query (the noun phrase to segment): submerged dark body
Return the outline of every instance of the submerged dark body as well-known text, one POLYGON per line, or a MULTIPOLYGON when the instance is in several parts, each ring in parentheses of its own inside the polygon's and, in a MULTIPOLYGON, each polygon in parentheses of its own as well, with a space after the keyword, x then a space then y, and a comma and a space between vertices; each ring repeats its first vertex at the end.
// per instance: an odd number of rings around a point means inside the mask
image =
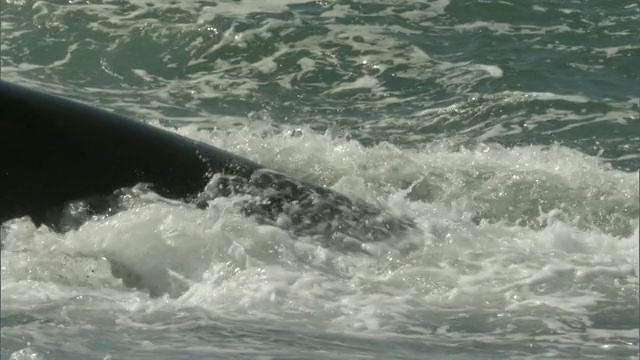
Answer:
MULTIPOLYGON (((212 196, 225 196, 239 192, 254 195, 257 200, 242 204, 243 211, 264 221, 275 223, 284 213, 288 219, 286 227, 297 233, 320 235, 328 242, 336 241, 336 235, 360 241, 384 240, 393 232, 413 228, 412 222, 390 216, 379 209, 359 201, 355 201, 326 188, 296 181, 271 171, 252 161, 204 143, 103 110, 56 96, 32 90, 5 82, 0 82, 0 222, 27 215, 38 225, 44 224, 60 231, 60 215, 62 207, 72 201, 113 195, 115 191, 142 183, 150 184, 153 191, 164 197, 202 204, 212 196), (215 174, 223 174, 212 186, 207 186, 215 174)), ((109 207, 94 201, 94 213, 104 212, 109 207)))

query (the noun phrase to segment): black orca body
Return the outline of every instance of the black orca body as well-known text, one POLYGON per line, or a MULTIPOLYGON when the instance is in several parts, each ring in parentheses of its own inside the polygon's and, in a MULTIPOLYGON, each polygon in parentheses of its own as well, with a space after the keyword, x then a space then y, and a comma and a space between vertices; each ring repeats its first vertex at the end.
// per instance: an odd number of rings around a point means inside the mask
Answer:
POLYGON ((287 217, 286 226, 296 233, 320 234, 334 242, 336 232, 359 243, 386 239, 395 231, 411 229, 415 225, 409 220, 396 218, 373 206, 349 198, 327 188, 294 180, 264 167, 252 161, 207 144, 97 108, 57 96, 0 81, 0 224, 17 217, 29 216, 36 225, 44 224, 59 231, 65 230, 59 224, 59 210, 71 202, 98 196, 110 196, 120 189, 131 187, 141 183, 151 184, 153 191, 163 197, 196 203, 214 196, 225 196, 235 193, 253 194, 259 200, 243 204, 243 211, 249 215, 255 215, 265 221, 280 225, 283 214, 287 217))

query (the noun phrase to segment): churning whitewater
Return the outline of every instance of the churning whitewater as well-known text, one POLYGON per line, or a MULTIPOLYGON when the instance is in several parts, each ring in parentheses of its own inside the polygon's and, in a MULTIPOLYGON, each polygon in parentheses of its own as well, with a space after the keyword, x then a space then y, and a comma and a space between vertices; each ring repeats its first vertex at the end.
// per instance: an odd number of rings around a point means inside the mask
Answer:
POLYGON ((248 200, 248 194, 209 198, 206 209, 162 197, 140 185, 120 191, 116 199, 121 212, 87 217, 80 203, 68 206, 65 215, 77 227, 60 234, 25 217, 2 223, 1 359, 208 359, 336 359, 511 358, 524 359, 561 358, 638 359, 639 331, 640 113, 638 55, 640 8, 634 1, 539 2, 387 1, 171 1, 2 1, 1 63, 3 80, 74 98, 201 141, 385 209, 394 216, 413 219, 417 230, 364 244, 360 253, 326 245, 317 236, 291 233, 281 224, 269 224, 243 214, 238 205, 248 200))

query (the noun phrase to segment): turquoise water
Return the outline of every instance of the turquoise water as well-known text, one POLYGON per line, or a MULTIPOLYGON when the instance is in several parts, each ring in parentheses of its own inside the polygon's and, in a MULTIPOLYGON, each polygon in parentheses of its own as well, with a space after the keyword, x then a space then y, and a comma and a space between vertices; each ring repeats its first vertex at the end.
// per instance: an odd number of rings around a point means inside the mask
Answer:
POLYGON ((394 238, 372 248, 373 256, 346 253, 253 221, 234 211, 235 198, 218 198, 204 211, 164 201, 147 193, 115 217, 91 220, 77 230, 60 236, 21 218, 5 224, 2 263, 2 359, 264 358, 287 359, 560 358, 639 359, 639 304, 640 8, 636 1, 408 1, 95 1, 1 1, 1 79, 68 96, 182 133, 384 207, 392 213, 414 217, 423 233, 394 238), (127 288, 113 276, 103 256, 110 256, 148 275, 147 282, 183 284, 171 289, 172 297, 150 298, 146 292, 127 288))

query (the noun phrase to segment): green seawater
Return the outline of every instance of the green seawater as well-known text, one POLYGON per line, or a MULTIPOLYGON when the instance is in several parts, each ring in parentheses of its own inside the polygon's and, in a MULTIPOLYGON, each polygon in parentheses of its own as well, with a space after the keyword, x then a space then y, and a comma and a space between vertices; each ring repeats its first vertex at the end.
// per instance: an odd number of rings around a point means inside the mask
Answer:
POLYGON ((395 213, 414 217, 425 235, 392 240, 373 258, 333 250, 256 223, 231 211, 233 199, 221 199, 205 212, 162 202, 144 203, 111 219, 94 219, 73 233, 59 235, 19 218, 3 228, 1 339, 1 359, 145 359, 243 358, 284 359, 564 358, 638 359, 640 340, 638 280, 640 132, 640 3, 630 0, 540 1, 372 0, 301 1, 107 0, 0 0, 0 77, 4 80, 56 93, 180 132, 382 206, 395 213), (150 298, 145 292, 124 288, 100 258, 112 254, 147 271, 166 267, 191 286, 177 298, 150 298), (401 251, 407 242, 417 251, 401 251))

